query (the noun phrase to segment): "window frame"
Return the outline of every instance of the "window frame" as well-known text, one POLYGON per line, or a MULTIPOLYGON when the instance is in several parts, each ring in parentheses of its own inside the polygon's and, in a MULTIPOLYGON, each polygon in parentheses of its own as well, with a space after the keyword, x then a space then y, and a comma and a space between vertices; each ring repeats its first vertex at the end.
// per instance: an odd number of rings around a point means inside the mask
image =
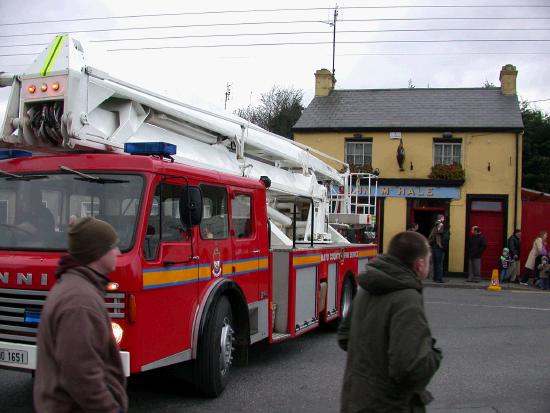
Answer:
POLYGON ((434 138, 432 145, 432 166, 439 165, 449 165, 458 164, 462 165, 463 150, 462 149, 462 139, 434 138), (449 146, 452 148, 451 163, 444 163, 445 158, 444 151, 445 146, 449 146), (436 148, 439 144, 442 148, 441 153, 441 157, 440 162, 436 162, 436 148), (456 161, 454 153, 456 147, 458 147, 460 151, 458 158, 458 162, 456 161))
POLYGON ((372 138, 345 138, 344 155, 344 161, 350 165, 364 166, 368 165, 372 166, 373 158, 373 142, 372 138), (362 153, 359 155, 355 153, 351 155, 349 155, 348 144, 361 144, 363 148, 362 149, 362 153), (355 157, 360 156, 362 157, 363 163, 359 164, 354 162, 353 163, 349 162, 348 156, 352 156, 353 156, 355 161, 355 157), (365 160, 365 146, 370 146, 370 162, 366 163, 365 160))
POLYGON ((252 192, 242 192, 233 192, 231 196, 231 228, 234 233, 234 238, 238 240, 249 240, 255 238, 255 234, 254 215, 254 209, 253 204, 254 196, 252 192), (235 230, 234 219, 234 210, 233 203, 237 197, 248 197, 249 201, 249 232, 247 236, 239 237, 235 230))
MULTIPOLYGON (((199 233, 202 240, 210 241, 211 240, 226 240, 231 237, 230 224, 229 196, 230 196, 229 192, 227 187, 223 185, 217 185, 209 183, 201 183, 198 185, 202 193, 203 205, 203 218, 199 227, 199 233), (213 236, 212 238, 204 236, 203 225, 206 225, 204 214, 204 209, 206 205, 205 200, 207 191, 205 191, 205 187, 207 187, 224 190, 225 194, 225 226, 227 230, 225 236, 221 237, 217 237, 213 236)), ((216 216, 223 216, 223 214, 219 214, 210 216, 209 218, 216 216)), ((211 231, 212 235, 215 234, 211 231)))
MULTIPOLYGON (((139 203, 132 230, 131 236, 128 241, 128 246, 125 248, 120 247, 122 253, 127 253, 136 247, 138 238, 138 231, 141 224, 141 213, 144 202, 144 195, 146 191, 147 183, 147 179, 144 173, 132 171, 118 170, 92 169, 83 169, 78 172, 98 175, 102 178, 104 174, 110 177, 139 177, 139 189, 137 199, 139 203)), ((70 215, 66 215, 67 211, 70 211, 70 198, 76 194, 65 191, 57 188, 52 188, 51 185, 47 185, 39 190, 44 191, 57 191, 61 194, 62 200, 60 212, 63 216, 60 219, 66 218, 67 222, 63 221, 57 225, 57 220, 54 213, 54 223, 56 226, 56 232, 66 232, 69 224, 70 215), (57 231, 61 228, 65 229, 62 231, 57 231)), ((31 246, 19 246, 16 248, 26 251, 44 251, 61 252, 66 251, 66 247, 61 248, 53 247, 31 246)), ((75 176, 71 173, 54 171, 54 172, 47 171, 43 174, 50 176, 75 176)), ((29 175, 35 175, 38 171, 26 173, 21 174, 22 176, 29 175)), ((0 251, 14 248, 8 248, 0 247, 0 251)), ((17 208, 10 213, 16 215, 17 208)), ((16 197, 15 201, 17 204, 17 191, 14 191, 16 197)), ((10 214, 8 208, 8 221, 10 218, 10 214)), ((12 215, 11 219, 16 219, 12 215)), ((101 196, 93 195, 101 198, 101 196)), ((96 213, 93 217, 97 217, 96 213)))
MULTIPOLYGON (((182 243, 190 243, 192 238, 192 225, 188 229, 183 228, 188 234, 180 239, 165 239, 164 236, 165 232, 163 226, 163 217, 165 205, 163 200, 163 196, 165 192, 165 186, 170 186, 182 189, 190 185, 187 183, 182 184, 182 183, 160 180, 153 184, 153 190, 150 205, 147 206, 148 210, 148 213, 146 217, 146 232, 143 238, 143 248, 145 248, 147 237, 148 236, 147 231, 149 227, 151 216, 156 218, 158 225, 158 243, 152 256, 146 256, 145 252, 143 252, 143 257, 144 261, 149 262, 159 259, 160 250, 163 244, 182 243), (155 215, 151 215, 153 211, 157 211, 155 215), (157 196, 157 190, 159 190, 159 194, 157 196)), ((176 212, 179 215, 179 205, 174 210, 174 205, 172 205, 172 212, 176 212)), ((181 220, 179 216, 172 216, 172 218, 179 220, 181 223, 181 220)), ((177 198, 169 198, 173 200, 177 198)))

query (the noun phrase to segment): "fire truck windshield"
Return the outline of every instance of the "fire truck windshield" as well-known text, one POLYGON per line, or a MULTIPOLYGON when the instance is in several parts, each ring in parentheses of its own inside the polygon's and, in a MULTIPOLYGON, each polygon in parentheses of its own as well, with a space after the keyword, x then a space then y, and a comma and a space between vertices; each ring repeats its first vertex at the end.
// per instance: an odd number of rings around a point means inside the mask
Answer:
POLYGON ((65 250, 67 246, 67 234, 73 222, 80 217, 93 216, 111 223, 118 232, 120 239, 120 249, 124 251, 132 248, 142 195, 144 178, 139 175, 94 173, 94 179, 84 179, 79 175, 63 173, 49 174, 28 175, 0 174, 0 249, 37 250, 65 250))

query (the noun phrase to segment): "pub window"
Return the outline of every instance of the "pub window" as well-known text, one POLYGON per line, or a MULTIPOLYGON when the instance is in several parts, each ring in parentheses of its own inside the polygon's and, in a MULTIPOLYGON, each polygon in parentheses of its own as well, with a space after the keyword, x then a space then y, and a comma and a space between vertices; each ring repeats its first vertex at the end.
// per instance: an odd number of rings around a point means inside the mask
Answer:
POLYGON ((461 164, 461 142, 433 142, 433 165, 444 165, 461 164))
POLYGON ((351 167, 356 166, 360 167, 372 165, 372 140, 358 139, 346 139, 345 154, 345 162, 349 164, 351 167))

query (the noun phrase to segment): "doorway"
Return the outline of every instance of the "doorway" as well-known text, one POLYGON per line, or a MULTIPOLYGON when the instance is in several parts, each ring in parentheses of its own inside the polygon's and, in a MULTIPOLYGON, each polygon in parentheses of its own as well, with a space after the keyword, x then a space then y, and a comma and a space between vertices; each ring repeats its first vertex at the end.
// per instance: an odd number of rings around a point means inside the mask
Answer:
MULTIPOLYGON (((449 206, 450 200, 446 199, 429 199, 417 198, 408 200, 408 228, 414 222, 418 224, 419 226, 418 232, 428 238, 434 225, 438 215, 441 214, 445 216, 447 229, 449 226, 450 218, 449 213, 450 209, 449 206)), ((445 277, 448 271, 449 255, 449 245, 446 245, 445 256, 443 264, 443 271, 445 277)))
MULTIPOLYGON (((500 197, 496 197, 472 198, 468 199, 468 221, 467 234, 470 235, 472 226, 478 226, 487 242, 487 246, 481 258, 481 276, 485 278, 490 278, 493 269, 498 269, 499 259, 503 248, 506 244, 506 229, 507 225, 506 218, 507 214, 506 210, 507 204, 507 200, 500 197)), ((466 258, 468 252, 466 247, 466 258)))
POLYGON ((411 212, 411 225, 414 221, 419 227, 418 232, 422 234, 427 238, 428 238, 436 220, 439 213, 445 215, 445 208, 435 208, 421 207, 419 208, 413 208, 411 212))

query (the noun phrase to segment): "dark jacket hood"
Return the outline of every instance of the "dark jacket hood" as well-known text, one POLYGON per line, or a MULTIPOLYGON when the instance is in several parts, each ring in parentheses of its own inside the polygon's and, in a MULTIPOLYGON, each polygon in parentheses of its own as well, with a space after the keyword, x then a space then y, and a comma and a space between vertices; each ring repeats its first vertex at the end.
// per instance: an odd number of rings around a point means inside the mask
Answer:
POLYGON ((398 259, 390 255, 381 255, 373 262, 368 264, 366 271, 358 274, 358 282, 360 286, 372 294, 378 295, 404 289, 414 289, 420 291, 422 290, 422 282, 418 280, 414 271, 408 267, 398 259))

